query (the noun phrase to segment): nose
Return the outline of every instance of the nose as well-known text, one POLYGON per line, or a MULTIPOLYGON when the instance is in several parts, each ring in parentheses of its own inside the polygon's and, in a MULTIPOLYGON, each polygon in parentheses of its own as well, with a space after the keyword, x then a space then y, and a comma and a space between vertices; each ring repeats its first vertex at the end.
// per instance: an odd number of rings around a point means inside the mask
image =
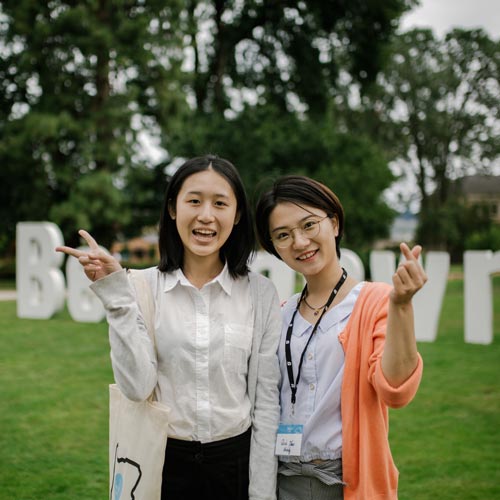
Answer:
POLYGON ((210 203, 206 203, 204 204, 203 204, 199 213, 198 214, 198 220, 201 222, 208 223, 214 221, 213 208, 210 203))
POLYGON ((304 248, 308 246, 310 242, 310 239, 306 236, 304 234, 299 228, 296 228, 296 229, 292 231, 293 245, 294 249, 300 249, 304 248))

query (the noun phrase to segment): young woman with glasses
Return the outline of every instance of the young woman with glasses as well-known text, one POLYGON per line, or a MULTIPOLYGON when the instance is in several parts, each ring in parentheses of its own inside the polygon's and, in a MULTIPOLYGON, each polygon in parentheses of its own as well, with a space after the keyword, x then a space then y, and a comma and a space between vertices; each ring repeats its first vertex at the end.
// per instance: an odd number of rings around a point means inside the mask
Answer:
POLYGON ((281 420, 276 449, 280 461, 278 478, 279 498, 283 500, 333 499, 388 500, 397 498, 398 472, 393 462, 388 441, 388 407, 397 408, 409 403, 417 391, 422 373, 422 360, 417 350, 411 297, 425 284, 427 278, 418 260, 422 247, 416 246, 411 251, 406 244, 400 244, 405 260, 397 269, 393 277, 393 286, 381 283, 358 282, 340 266, 340 243, 344 228, 343 208, 337 196, 325 186, 307 177, 287 176, 276 181, 272 188, 261 196, 256 208, 257 233, 262 247, 305 277, 306 287, 288 300, 282 308, 283 324, 279 352, 281 375, 281 420))
POLYGON ((276 355, 281 323, 277 293, 271 282, 261 275, 249 272, 248 260, 254 248, 254 232, 246 196, 239 174, 230 162, 213 155, 190 159, 173 175, 166 190, 159 228, 160 261, 158 266, 143 271, 151 286, 155 303, 155 352, 148 335, 127 273, 113 257, 100 250, 95 240, 85 231, 79 232, 89 245, 90 252, 60 246, 58 250, 78 258, 92 283, 91 287, 105 305, 110 330, 111 358, 115 380, 126 397, 135 401, 146 400, 154 389, 158 400, 170 407, 169 433, 162 483, 162 500, 245 500, 275 500, 277 460, 274 453, 275 438, 279 417, 279 367, 276 355))

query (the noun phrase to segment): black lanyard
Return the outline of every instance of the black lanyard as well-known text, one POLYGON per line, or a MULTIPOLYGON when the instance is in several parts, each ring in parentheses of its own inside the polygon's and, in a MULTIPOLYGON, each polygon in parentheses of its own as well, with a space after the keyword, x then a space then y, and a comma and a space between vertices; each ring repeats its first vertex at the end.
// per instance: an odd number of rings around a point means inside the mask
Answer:
POLYGON ((292 360, 290 345, 295 317, 299 309, 301 303, 307 292, 307 284, 304 288, 298 302, 287 330, 285 345, 285 356, 291 392, 291 402, 293 406, 296 401, 296 396, 297 388, 300 378, 301 369, 305 353, 311 340, 317 329, 323 316, 330 306, 347 277, 347 271, 342 267, 342 275, 341 277, 333 289, 327 302, 323 308, 323 310, 319 318, 315 324, 301 355, 298 369, 296 383, 294 380, 292 360))

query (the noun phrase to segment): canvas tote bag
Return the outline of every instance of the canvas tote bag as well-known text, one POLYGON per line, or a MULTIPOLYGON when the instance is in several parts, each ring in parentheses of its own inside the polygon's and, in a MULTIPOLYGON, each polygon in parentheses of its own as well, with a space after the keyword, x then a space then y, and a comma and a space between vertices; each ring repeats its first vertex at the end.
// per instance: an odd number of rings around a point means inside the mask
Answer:
MULTIPOLYGON (((161 500, 161 491, 162 475, 166 446, 169 408, 153 399, 153 394, 145 402, 133 402, 124 396, 115 383, 109 386, 110 394, 109 445, 109 470, 110 474, 109 493, 109 500, 161 500)), ((138 302, 147 327, 148 332, 154 343, 154 304, 151 288, 142 273, 130 270, 130 277, 136 289, 138 302)))

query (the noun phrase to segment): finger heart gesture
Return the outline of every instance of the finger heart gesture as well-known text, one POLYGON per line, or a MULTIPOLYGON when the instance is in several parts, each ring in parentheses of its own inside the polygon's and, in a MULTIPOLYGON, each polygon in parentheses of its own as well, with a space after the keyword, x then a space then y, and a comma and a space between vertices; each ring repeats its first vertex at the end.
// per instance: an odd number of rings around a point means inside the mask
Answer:
POLYGON ((422 247, 417 245, 410 250, 406 243, 401 243, 400 248, 405 260, 399 264, 392 278, 394 287, 391 293, 391 299, 394 303, 399 304, 409 303, 415 294, 423 287, 427 280, 427 276, 423 268, 418 259, 422 251, 422 247))

